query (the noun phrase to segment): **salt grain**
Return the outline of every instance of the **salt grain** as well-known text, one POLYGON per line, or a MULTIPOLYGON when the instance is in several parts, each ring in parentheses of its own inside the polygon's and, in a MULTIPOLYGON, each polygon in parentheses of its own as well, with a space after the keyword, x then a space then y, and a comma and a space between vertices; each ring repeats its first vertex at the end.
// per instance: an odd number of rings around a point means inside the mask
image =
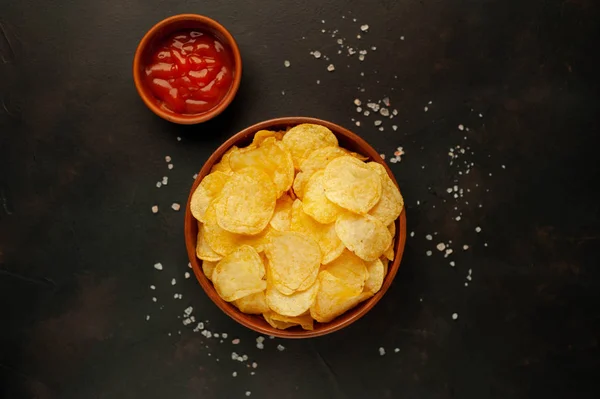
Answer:
POLYGON ((155 214, 158 213, 158 206, 154 205, 153 207, 152 205, 152 209, 151 207, 153 213, 155 214))
POLYGON ((463 131, 464 130, 464 126, 461 124, 459 124, 458 127, 459 130, 463 131))
POLYGON ((382 121, 380 120, 375 120, 374 123, 375 126, 380 126, 382 123, 382 121))
POLYGON ((156 297, 152 297, 152 301, 155 302, 157 302, 157 298, 156 297))
POLYGON ((150 289, 153 290, 155 290, 156 287, 154 285, 150 285, 150 289))
POLYGON ((449 263, 451 267, 454 267, 455 266, 455 262, 454 261, 450 261, 449 263))
POLYGON ((146 315, 146 320, 147 322, 150 318, 150 315, 146 315))
POLYGON ((237 376, 237 372, 234 371, 232 374, 233 377, 236 377, 237 376))
POLYGON ((169 177, 165 176, 162 179, 162 185, 167 185, 168 183, 168 178, 169 177))
POLYGON ((429 234, 425 236, 426 240, 431 241, 432 239, 432 235, 429 234))
POLYGON ((482 230, 478 225, 475 229, 476 232, 478 233, 482 231, 482 230))
POLYGON ((437 244, 436 248, 440 251, 444 251, 444 250, 446 247, 447 246, 443 243, 438 243, 440 244, 437 244))
POLYGON ((153 265, 155 266, 154 267, 155 269, 161 271, 159 270, 163 270, 163 267, 161 263, 157 263, 153 265))
POLYGON ((321 58, 321 54, 322 55, 320 51, 316 50, 318 51, 315 51, 311 54, 315 57, 314 58, 318 59, 321 58))
POLYGON ((458 314, 457 313, 453 313, 452 315, 452 319, 455 320, 459 319, 458 318, 458 314))
POLYGON ((415 234, 413 230, 410 234, 410 237, 414 237, 415 234))
POLYGON ((171 162, 172 158, 171 157, 167 155, 166 157, 165 155, 165 160, 167 163, 171 162))
POLYGON ((395 131, 396 131, 398 127, 396 125, 392 125, 392 129, 395 131))
POLYGON ((396 353, 400 352, 400 349, 399 348, 395 348, 394 351, 396 353))
POLYGON ((173 203, 171 206, 171 208, 175 211, 179 211, 180 209, 180 204, 176 203, 173 203))
POLYGON ((357 121, 355 122, 356 126, 361 126, 361 122, 359 121, 357 121))
POLYGON ((251 395, 251 391, 246 391, 245 394, 246 396, 250 396, 251 395))
POLYGON ((277 344, 277 349, 278 351, 282 351, 286 349, 285 348, 283 345, 279 344, 278 346, 277 344))
POLYGON ((463 245, 463 250, 468 250, 469 246, 467 245, 463 245))
POLYGON ((288 66, 289 68, 291 64, 289 60, 285 60, 284 62, 284 66, 287 68, 288 66))
POLYGON ((168 164, 168 169, 173 169, 174 165, 172 164, 168 164))
POLYGON ((426 250, 426 255, 429 256, 433 255, 432 254, 432 251, 428 250, 427 252, 426 250))
POLYGON ((380 346, 379 351, 380 356, 384 356, 385 354, 386 353, 384 348, 382 346, 381 348, 380 346))
POLYGON ((188 279, 190 278, 190 274, 189 272, 185 272, 184 277, 186 278, 184 279, 188 279))
POLYGON ((360 29, 362 30, 360 31, 367 32, 369 28, 369 25, 367 24, 363 24, 365 25, 361 25, 360 29))
POLYGON ((329 64, 327 67, 327 71, 331 72, 335 70, 335 66, 333 64, 329 64))
POLYGON ((157 188, 159 188, 163 185, 162 184, 161 182, 157 182, 156 185, 157 188))

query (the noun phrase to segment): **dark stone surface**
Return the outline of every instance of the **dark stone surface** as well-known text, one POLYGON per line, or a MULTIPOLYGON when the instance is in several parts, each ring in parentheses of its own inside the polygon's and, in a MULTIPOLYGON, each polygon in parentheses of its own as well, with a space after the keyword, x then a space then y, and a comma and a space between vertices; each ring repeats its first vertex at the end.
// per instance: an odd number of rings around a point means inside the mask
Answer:
POLYGON ((597 248, 600 240, 599 171, 599 87, 597 56, 600 6, 594 1, 331 1, 72 1, 5 1, 0 4, 0 327, 0 398, 236 398, 248 391, 258 398, 573 398, 599 398, 600 276, 597 248), (223 139, 254 122, 285 114, 315 116, 353 127, 353 98, 380 99, 387 95, 400 113, 382 132, 373 127, 373 116, 354 129, 388 157, 398 145, 407 151, 403 161, 392 166, 406 198, 410 237, 397 280, 381 302, 362 321, 333 335, 305 341, 285 341, 286 351, 276 351, 277 341, 266 340, 264 351, 255 347, 256 334, 233 323, 208 301, 195 281, 182 279, 187 263, 183 240, 183 213, 169 210, 171 202, 184 202, 194 174, 223 139), (204 13, 222 22, 238 38, 245 69, 240 92, 231 107, 218 119, 200 126, 182 127, 159 120, 144 107, 133 87, 130 64, 138 41, 153 22, 181 12, 204 13), (194 332, 177 318, 189 304, 198 320, 210 320, 209 329, 230 334, 223 344, 194 332), (332 30, 361 48, 373 46, 364 62, 338 54, 335 39, 319 30, 332 30), (230 360, 233 350, 259 363, 254 376, 244 364, 230 360), (450 167, 447 149, 458 144, 471 149, 450 167), (435 243, 452 240, 455 253, 446 260, 435 248, 435 243), (311 58, 311 49, 328 54, 337 71, 326 72, 327 61, 311 58), (446 191, 457 179, 466 196, 457 202, 446 191), (475 163, 469 175, 459 175, 463 159, 475 163), (355 39, 360 22, 371 25, 361 41, 355 39), (170 176, 169 185, 158 190, 154 183, 164 175, 170 176), (175 168, 167 171, 164 155, 172 155, 175 168), (151 266, 159 260, 166 268, 159 274, 151 266), (162 208, 157 216, 149 211, 154 203, 162 208), (469 132, 457 131, 458 123, 470 127, 469 132), (464 287, 469 268, 474 280, 464 287), (431 243, 423 237, 439 232, 431 243))

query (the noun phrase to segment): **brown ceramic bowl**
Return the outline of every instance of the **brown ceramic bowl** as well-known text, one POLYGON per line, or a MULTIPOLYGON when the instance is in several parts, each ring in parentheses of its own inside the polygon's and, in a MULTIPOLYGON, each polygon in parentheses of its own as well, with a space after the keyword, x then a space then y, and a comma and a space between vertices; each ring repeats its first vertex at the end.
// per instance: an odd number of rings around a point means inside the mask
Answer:
POLYGON ((163 119, 180 124, 195 124, 207 121, 218 115, 231 103, 237 92, 241 81, 242 69, 241 55, 236 42, 231 34, 220 24, 214 20, 201 15, 191 14, 181 14, 164 19, 152 27, 144 36, 138 46, 134 57, 133 68, 134 83, 140 96, 148 108, 163 119), (197 29, 208 33, 219 39, 230 53, 233 60, 233 79, 228 92, 221 100, 219 104, 210 110, 199 114, 179 114, 165 108, 146 85, 143 74, 146 61, 158 42, 175 32, 188 29, 197 29))
POLYGON ((270 335, 282 338, 306 338, 320 336, 339 330, 351 324, 366 314, 383 296, 390 286, 398 270, 403 253, 406 239, 406 215, 404 209, 396 222, 396 233, 394 245, 395 256, 393 261, 388 267, 388 272, 384 280, 381 290, 372 297, 328 323, 315 323, 313 331, 306 331, 298 327, 281 330, 273 328, 259 315, 249 315, 241 312, 233 305, 220 298, 212 284, 205 276, 202 270, 201 262, 196 256, 196 246, 198 229, 197 222, 193 217, 190 210, 191 195, 205 176, 210 173, 212 166, 217 163, 228 149, 235 145, 239 147, 250 144, 255 133, 261 129, 274 130, 282 130, 303 123, 319 124, 327 127, 337 136, 340 146, 369 157, 369 160, 380 163, 385 167, 393 182, 397 184, 393 174, 377 152, 366 142, 361 138, 347 129, 327 121, 305 117, 285 117, 261 122, 247 128, 236 134, 219 147, 210 157, 202 168, 191 189, 186 208, 185 221, 185 235, 187 252, 194 272, 201 286, 212 301, 229 316, 241 324, 262 334, 270 335))

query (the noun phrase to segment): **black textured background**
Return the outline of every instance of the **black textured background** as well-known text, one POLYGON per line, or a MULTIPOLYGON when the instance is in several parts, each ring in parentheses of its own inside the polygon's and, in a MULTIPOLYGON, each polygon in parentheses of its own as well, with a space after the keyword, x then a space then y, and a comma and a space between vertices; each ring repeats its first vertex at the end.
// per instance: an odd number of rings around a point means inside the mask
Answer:
POLYGON ((251 390, 253 398, 599 398, 600 276, 597 248, 600 241, 598 65, 600 6, 592 0, 368 1, 142 1, 138 0, 4 1, 0 5, 0 398, 236 398, 251 390), (256 334, 234 323, 209 302, 195 281, 182 279, 187 266, 183 237, 183 214, 168 209, 172 202, 184 203, 194 174, 220 142, 250 124, 275 116, 311 115, 349 126, 389 157, 398 145, 406 151, 403 161, 392 166, 405 196, 411 237, 395 283, 380 303, 358 323, 327 337, 303 341, 266 341, 262 352, 255 347, 256 334), (222 22, 239 41, 245 73, 237 99, 218 120, 185 128, 162 121, 145 108, 134 89, 130 68, 136 45, 147 29, 161 19, 182 12, 205 14, 222 22), (382 132, 373 127, 371 117, 354 127, 353 98, 380 99, 387 95, 400 113, 382 132), (320 29, 334 30, 359 45, 377 46, 363 62, 337 54, 335 40, 320 29), (230 334, 225 343, 194 333, 177 318, 189 304, 198 320, 210 320, 210 330, 230 334), (466 143, 473 153, 466 158, 475 164, 470 175, 458 175, 456 165, 448 166, 448 147, 466 143), (456 222, 455 200, 445 191, 457 180, 470 193, 459 201, 462 221, 456 222), (453 240, 455 269, 434 248, 436 242, 453 240), (259 363, 254 376, 244 364, 230 360, 233 350, 259 363), (328 74, 325 61, 310 57, 312 49, 329 54, 337 70, 328 74), (354 39, 362 22, 371 26, 360 42, 354 39), (167 187, 154 187, 164 174, 170 177, 167 187), (463 287, 468 268, 473 269, 473 282, 463 287), (165 155, 173 157, 174 170, 166 170, 165 155), (160 273, 151 268, 159 260, 166 268, 160 273), (154 203, 162 208, 157 216, 149 211, 154 203), (457 131, 458 123, 470 127, 469 132, 457 131), (287 347, 282 353, 274 348, 279 342, 287 347), (438 232, 432 243, 423 237, 438 232))

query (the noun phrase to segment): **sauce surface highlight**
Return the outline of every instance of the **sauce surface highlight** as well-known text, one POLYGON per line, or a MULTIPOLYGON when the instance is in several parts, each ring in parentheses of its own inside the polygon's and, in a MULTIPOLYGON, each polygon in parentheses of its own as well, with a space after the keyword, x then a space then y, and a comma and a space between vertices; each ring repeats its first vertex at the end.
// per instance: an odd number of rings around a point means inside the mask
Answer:
POLYGON ((233 80, 232 57, 223 44, 213 36, 205 32, 194 30, 187 30, 173 34, 158 45, 150 56, 149 61, 145 69, 145 80, 155 97, 162 102, 163 107, 180 114, 197 114, 206 112, 217 106, 229 90, 233 80))

